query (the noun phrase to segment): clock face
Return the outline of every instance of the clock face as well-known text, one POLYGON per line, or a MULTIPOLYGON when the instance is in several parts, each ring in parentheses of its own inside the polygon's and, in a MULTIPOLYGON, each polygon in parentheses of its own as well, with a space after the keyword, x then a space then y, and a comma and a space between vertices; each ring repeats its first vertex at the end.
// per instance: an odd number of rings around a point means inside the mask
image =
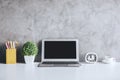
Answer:
POLYGON ((85 61, 88 63, 93 63, 97 62, 97 58, 98 60, 97 54, 93 52, 88 52, 90 53, 87 53, 85 57, 85 61))

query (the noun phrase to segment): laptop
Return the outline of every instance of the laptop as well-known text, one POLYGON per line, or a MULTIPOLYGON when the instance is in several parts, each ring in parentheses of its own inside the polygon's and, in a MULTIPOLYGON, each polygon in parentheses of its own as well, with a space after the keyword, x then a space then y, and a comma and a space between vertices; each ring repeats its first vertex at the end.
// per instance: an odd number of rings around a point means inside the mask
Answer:
POLYGON ((78 44, 78 40, 76 39, 46 39, 42 40, 42 48, 41 61, 39 65, 37 66, 42 67, 58 67, 56 66, 60 67, 61 66, 66 67, 70 67, 74 66, 72 67, 80 66, 79 59, 78 44))

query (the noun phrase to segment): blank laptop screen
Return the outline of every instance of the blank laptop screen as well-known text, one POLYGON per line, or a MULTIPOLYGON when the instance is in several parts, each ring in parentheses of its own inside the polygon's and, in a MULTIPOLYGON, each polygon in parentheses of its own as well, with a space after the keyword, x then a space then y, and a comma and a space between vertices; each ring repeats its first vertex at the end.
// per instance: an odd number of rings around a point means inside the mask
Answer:
POLYGON ((44 46, 44 58, 47 59, 76 59, 76 41, 45 41, 44 46))

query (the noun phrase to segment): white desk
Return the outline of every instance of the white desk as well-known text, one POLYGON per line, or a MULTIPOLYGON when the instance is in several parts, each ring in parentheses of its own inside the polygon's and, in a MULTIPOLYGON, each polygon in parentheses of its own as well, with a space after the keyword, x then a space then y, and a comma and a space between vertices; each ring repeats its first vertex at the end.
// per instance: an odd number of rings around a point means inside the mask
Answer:
POLYGON ((25 64, 7 65, 9 64, 0 64, 0 80, 120 80, 120 63, 117 63, 113 65, 109 64, 95 63, 97 64, 82 64, 82 66, 78 67, 37 67, 37 63, 32 66, 29 66, 25 64))

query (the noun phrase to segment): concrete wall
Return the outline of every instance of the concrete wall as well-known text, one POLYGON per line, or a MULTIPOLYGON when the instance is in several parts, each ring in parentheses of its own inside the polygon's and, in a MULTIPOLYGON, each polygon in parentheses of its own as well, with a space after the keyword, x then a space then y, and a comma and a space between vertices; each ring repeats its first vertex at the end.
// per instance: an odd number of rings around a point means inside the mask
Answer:
POLYGON ((120 0, 0 0, 0 42, 3 43, 8 40, 16 40, 20 42, 20 44, 22 44, 27 41, 30 40, 34 41, 37 43, 41 40, 47 38, 75 38, 79 39, 80 53, 82 55, 90 51, 94 51, 98 54, 99 58, 103 58, 105 55, 109 55, 114 57, 118 59, 120 59, 120 0))

